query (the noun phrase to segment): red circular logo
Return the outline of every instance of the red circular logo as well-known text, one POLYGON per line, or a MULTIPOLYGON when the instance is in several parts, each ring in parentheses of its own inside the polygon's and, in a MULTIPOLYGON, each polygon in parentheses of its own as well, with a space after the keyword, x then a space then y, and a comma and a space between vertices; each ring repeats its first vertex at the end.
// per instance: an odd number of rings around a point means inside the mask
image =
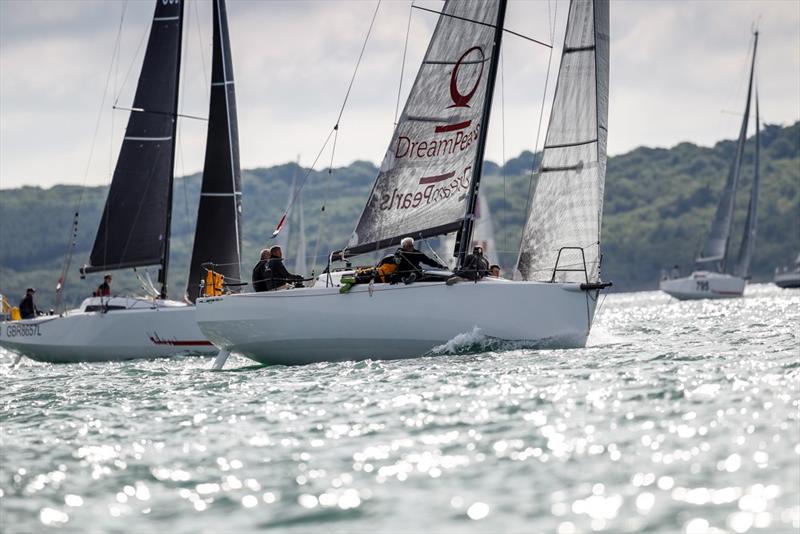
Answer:
POLYGON ((454 104, 447 108, 460 107, 469 107, 469 102, 476 92, 482 76, 485 57, 481 47, 475 46, 465 51, 456 63, 451 74, 450 89, 450 95, 454 104), (463 94, 459 91, 458 84, 458 75, 459 69, 467 56, 476 50, 480 56, 477 62, 479 65, 479 70, 472 87, 467 93, 463 94))

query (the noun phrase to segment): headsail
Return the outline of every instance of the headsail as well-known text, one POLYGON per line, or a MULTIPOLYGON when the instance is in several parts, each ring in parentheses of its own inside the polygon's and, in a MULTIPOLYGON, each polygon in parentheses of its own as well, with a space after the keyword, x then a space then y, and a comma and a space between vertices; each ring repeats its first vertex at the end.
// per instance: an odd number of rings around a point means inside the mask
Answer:
POLYGON ((526 280, 550 281, 556 268, 581 270, 555 272, 557 281, 584 282, 583 261, 584 254, 589 281, 599 281, 600 240, 606 160, 609 66, 609 0, 571 0, 562 56, 537 184, 524 230, 517 267, 517 277, 526 280))
POLYGON ((750 274, 750 267, 755 245, 757 229, 757 207, 759 194, 760 176, 760 125, 758 97, 756 92, 755 105, 755 121, 756 125, 755 144, 754 173, 744 233, 739 252, 735 272, 736 275, 744 278, 749 278, 750 274))
POLYGON ((168 228, 173 175, 175 123, 176 117, 183 14, 183 2, 169 2, 157 1, 150 34, 132 107, 135 111, 131 112, 109 192, 88 265, 82 268, 83 273, 162 264, 162 270, 168 248, 168 228))
POLYGON ((482 124, 487 98, 487 91, 491 92, 489 76, 492 65, 497 26, 501 26, 502 0, 476 0, 465 2, 448 0, 445 4, 385 156, 371 193, 346 250, 348 255, 392 246, 405 236, 423 237, 439 235, 460 229, 466 213, 471 184, 481 137, 485 135, 486 125, 482 124))
POLYGON ((241 220, 241 176, 239 158, 238 128, 234 82, 225 0, 213 0, 213 50, 209 116, 202 187, 186 297, 193 302, 199 296, 199 281, 205 278, 204 263, 215 263, 214 270, 233 280, 240 280, 241 220))
POLYGON ((697 264, 704 263, 718 262, 723 269, 729 243, 737 188, 740 174, 747 133, 750 109, 758 34, 756 33, 754 39, 753 54, 745 109, 735 153, 728 175, 725 186, 720 199, 710 231, 700 255, 696 260, 697 264))

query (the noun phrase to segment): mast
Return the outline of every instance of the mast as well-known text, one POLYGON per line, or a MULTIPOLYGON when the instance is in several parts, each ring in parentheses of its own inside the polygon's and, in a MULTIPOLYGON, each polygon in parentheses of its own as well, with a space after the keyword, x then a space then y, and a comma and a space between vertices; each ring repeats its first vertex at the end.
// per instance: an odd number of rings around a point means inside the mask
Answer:
POLYGON ((494 38, 483 111, 481 119, 482 133, 478 140, 475 163, 467 199, 467 209, 460 232, 458 259, 457 264, 462 265, 470 247, 474 227, 475 211, 476 211, 486 143, 488 135, 488 128, 499 60, 507 0, 500 0, 498 7, 497 21, 494 30, 494 38))
POLYGON ((172 143, 170 157, 168 187, 166 218, 164 232, 164 244, 158 280, 161 286, 159 298, 163 299, 167 299, 168 268, 169 264, 171 233, 171 227, 174 181, 175 158, 177 142, 177 120, 180 90, 180 82, 182 47, 182 33, 184 6, 184 2, 179 0, 178 46, 177 61, 175 72, 174 114, 172 118, 172 143))
POLYGON ((756 89, 755 102, 755 121, 756 127, 755 142, 754 172, 744 232, 737 260, 735 274, 747 280, 750 276, 750 267, 755 245, 757 230, 757 207, 759 194, 760 178, 760 123, 758 94, 756 89))

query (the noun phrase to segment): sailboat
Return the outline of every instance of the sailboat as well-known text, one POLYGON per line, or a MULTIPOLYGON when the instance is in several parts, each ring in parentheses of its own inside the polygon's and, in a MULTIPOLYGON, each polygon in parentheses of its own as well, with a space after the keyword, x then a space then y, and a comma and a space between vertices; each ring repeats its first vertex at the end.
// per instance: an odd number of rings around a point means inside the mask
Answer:
POLYGON ((79 308, 61 314, 0 323, 0 346, 35 360, 58 363, 164 357, 185 354, 213 354, 216 350, 197 327, 193 303, 199 294, 199 284, 205 273, 204 264, 214 263, 216 270, 233 279, 239 279, 241 191, 238 146, 238 131, 225 0, 213 0, 213 58, 206 151, 200 202, 188 284, 185 301, 168 300, 167 284, 170 244, 170 234, 183 17, 183 2, 160 1, 156 4, 148 43, 124 139, 88 265, 82 266, 82 274, 159 265, 158 290, 150 283, 153 297, 93 297, 85 299, 79 308))
POLYGON ((747 138, 747 133, 754 82, 754 72, 759 32, 755 32, 746 104, 734 157, 729 171, 724 189, 720 198, 712 225, 700 255, 695 261, 697 269, 688 276, 663 277, 659 286, 662 291, 681 300, 735 298, 743 295, 746 283, 750 276, 750 266, 754 251, 757 226, 757 208, 759 192, 759 181, 760 124, 757 92, 755 96, 755 167, 743 237, 734 269, 728 269, 727 258, 734 212, 735 198, 742 166, 744 149, 747 138))
MULTIPOLYGON (((260 293, 233 294, 197 299, 197 320, 203 332, 220 350, 214 367, 220 367, 232 351, 265 364, 299 364, 372 358, 406 358, 438 353, 438 348, 460 334, 476 334, 492 340, 519 342, 526 346, 568 348, 586 346, 600 291, 611 284, 600 281, 600 227, 606 160, 609 39, 608 0, 571 0, 563 52, 536 193, 532 201, 518 264, 518 280, 487 278, 475 283, 445 284, 450 272, 428 271, 426 281, 407 284, 356 284, 345 295, 339 292, 340 279, 354 271, 330 267, 310 287, 260 293)), ((506 0, 462 2, 446 1, 372 190, 347 247, 331 253, 331 263, 397 246, 405 235, 424 240, 458 231, 459 259, 462 264, 472 242, 486 138, 506 12, 506 0)))
POLYGON ((794 268, 790 270, 785 267, 782 270, 776 269, 773 280, 776 285, 782 288, 800 288, 800 255, 799 253, 794 262, 794 268))
POLYGON ((293 214, 297 211, 297 235, 293 255, 295 259, 292 272, 304 275, 307 271, 305 227, 303 207, 302 191, 299 186, 297 173, 300 169, 299 160, 293 177, 290 188, 289 198, 287 202, 286 217, 280 233, 278 237, 278 244, 283 250, 285 255, 289 255, 290 249, 290 241, 293 234, 293 214))

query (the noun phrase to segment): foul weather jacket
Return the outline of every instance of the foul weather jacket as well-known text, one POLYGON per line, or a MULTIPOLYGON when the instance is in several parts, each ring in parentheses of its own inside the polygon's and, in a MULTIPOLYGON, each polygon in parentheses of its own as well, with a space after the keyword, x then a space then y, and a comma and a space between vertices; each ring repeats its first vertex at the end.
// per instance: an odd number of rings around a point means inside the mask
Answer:
POLYGON ((402 275, 406 275, 413 272, 415 273, 421 271, 420 264, 424 264, 441 269, 445 269, 447 268, 434 260, 430 258, 419 250, 415 249, 407 251, 399 247, 395 253, 395 256, 399 258, 398 269, 398 273, 402 275))

